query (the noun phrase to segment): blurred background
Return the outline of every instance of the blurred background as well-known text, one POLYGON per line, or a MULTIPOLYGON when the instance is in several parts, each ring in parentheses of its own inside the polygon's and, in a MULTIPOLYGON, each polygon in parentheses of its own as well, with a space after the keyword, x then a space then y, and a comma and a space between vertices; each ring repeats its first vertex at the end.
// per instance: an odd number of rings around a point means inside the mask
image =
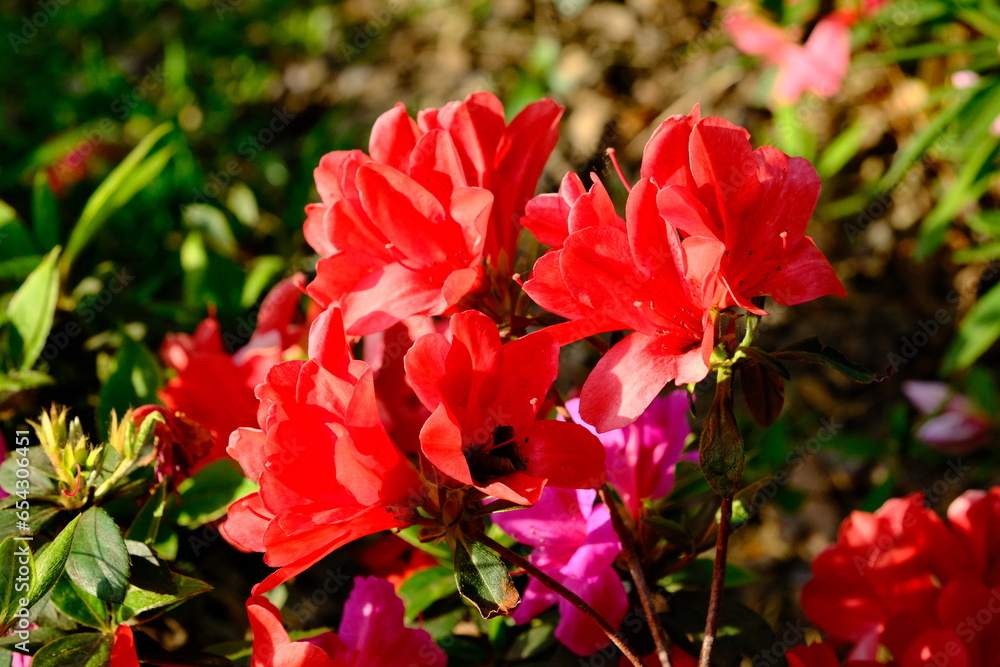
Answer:
MULTIPOLYGON (((400 101, 413 113, 486 89, 503 99, 509 116, 544 95, 566 106, 560 142, 547 167, 542 189, 553 190, 565 172, 611 174, 606 149, 614 148, 627 177, 636 179, 643 145, 665 116, 700 109, 749 128, 755 145, 770 144, 814 162, 823 180, 823 192, 809 232, 833 263, 849 294, 788 309, 774 306, 759 340, 771 350, 813 334, 861 365, 894 373, 878 385, 861 386, 822 370, 801 368, 788 387, 785 414, 766 434, 749 424, 747 482, 764 484, 751 519, 734 539, 733 558, 753 575, 740 595, 774 627, 801 617, 797 597, 812 558, 834 537, 838 523, 853 509, 875 510, 889 497, 923 490, 938 511, 965 490, 997 483, 997 339, 1000 334, 1000 220, 996 155, 1000 140, 1000 6, 995 2, 916 0, 835 4, 808 0, 741 5, 709 2, 555 0, 282 2, 275 0, 27 0, 0 4, 0 290, 5 301, 51 248, 62 244, 61 286, 53 331, 36 367, 54 380, 48 384, 6 360, 0 417, 10 426, 53 402, 68 404, 92 428, 113 409, 152 401, 168 376, 158 353, 168 332, 190 332, 214 308, 226 332, 236 333, 270 286, 296 271, 310 272, 313 254, 302 238, 303 206, 317 198, 311 173, 325 152, 365 147, 374 118, 400 101), (780 49, 749 48, 727 21, 727 11, 753 17, 761 34, 807 48, 821 18, 846 11, 851 55, 843 85, 779 100, 774 85, 788 59, 780 49), (766 485, 778 469, 788 483, 766 485)), ((241 557, 216 539, 197 550, 189 539, 181 554, 236 591, 231 600, 218 591, 189 606, 199 624, 160 629, 163 645, 240 639, 245 625, 242 595, 262 570, 257 556, 241 557)), ((308 627, 337 621, 336 603, 300 619, 308 627)), ((338 555, 331 567, 355 572, 362 543, 338 555)), ((325 574, 306 575, 302 590, 316 590, 325 574)), ((606 179, 620 203, 625 189, 606 179)))

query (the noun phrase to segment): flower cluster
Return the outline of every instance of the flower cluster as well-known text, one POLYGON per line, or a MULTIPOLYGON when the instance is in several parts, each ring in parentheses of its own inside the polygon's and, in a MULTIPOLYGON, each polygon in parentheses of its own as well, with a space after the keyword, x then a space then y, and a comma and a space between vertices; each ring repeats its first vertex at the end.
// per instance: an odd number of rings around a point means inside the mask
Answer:
MULTIPOLYGON (((315 173, 321 203, 308 206, 304 237, 320 255, 313 281, 285 280, 266 298, 253 337, 235 354, 226 353, 215 318, 207 319, 193 336, 170 337, 162 354, 178 375, 164 389, 163 443, 196 421, 211 431, 215 443, 199 462, 177 446, 175 457, 194 469, 218 456, 223 447, 259 489, 231 505, 221 533, 240 549, 260 552, 275 571, 255 587, 248 608, 260 646, 254 664, 355 664, 366 651, 344 633, 290 643, 275 609, 261 595, 302 572, 341 545, 381 531, 418 526, 423 541, 446 541, 458 563, 484 533, 486 515, 525 545, 535 546, 530 563, 600 611, 612 626, 621 623, 629 602, 615 563, 622 549, 607 501, 595 505, 597 490, 608 480, 620 496, 627 522, 643 522, 648 501, 667 497, 689 437, 684 392, 657 399, 664 385, 697 383, 734 350, 735 320, 747 313, 763 316, 763 295, 787 306, 844 291, 826 258, 804 232, 821 188, 812 165, 769 147, 752 149, 747 131, 724 120, 693 113, 665 119, 645 147, 639 181, 630 187, 623 218, 597 176, 588 189, 574 173, 565 176, 558 193, 533 197, 545 162, 555 143, 562 108, 548 99, 530 105, 508 124, 496 97, 480 93, 411 118, 401 105, 380 116, 373 129, 368 151, 339 151, 325 155, 315 173), (561 346, 606 332, 630 332, 605 353, 575 399, 564 406, 555 389, 561 346), (548 246, 523 284, 514 271, 522 228, 548 246), (303 290, 323 309, 307 327, 294 323, 303 290), (221 391, 233 400, 222 409, 215 398, 221 391), (351 348, 363 337, 361 359, 351 348), (497 509, 532 507, 500 515, 497 509)), ((609 643, 590 617, 538 581, 530 583, 514 618, 522 623, 558 602, 562 616, 556 637, 578 654, 590 655, 609 643)), ((519 597, 514 587, 477 601, 458 579, 460 590, 486 614, 511 612, 519 597)))
POLYGON ((921 667, 928 664, 1000 666, 1000 541, 997 537, 1000 524, 1000 486, 987 491, 967 491, 950 504, 945 522, 925 506, 922 493, 891 500, 874 513, 854 512, 840 527, 837 543, 820 554, 813 563, 814 578, 803 588, 802 603, 807 616, 837 645, 851 645, 850 657, 855 660, 873 660, 887 650, 900 667, 921 667))

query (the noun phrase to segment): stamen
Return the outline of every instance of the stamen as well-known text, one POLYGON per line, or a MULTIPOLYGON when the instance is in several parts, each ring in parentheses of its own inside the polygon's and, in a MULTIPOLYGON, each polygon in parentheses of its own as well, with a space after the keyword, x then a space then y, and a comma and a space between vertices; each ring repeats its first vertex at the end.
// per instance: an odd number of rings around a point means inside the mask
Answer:
POLYGON ((614 148, 608 148, 606 152, 620 180, 628 192, 631 192, 631 187, 626 179, 618 162, 614 148))

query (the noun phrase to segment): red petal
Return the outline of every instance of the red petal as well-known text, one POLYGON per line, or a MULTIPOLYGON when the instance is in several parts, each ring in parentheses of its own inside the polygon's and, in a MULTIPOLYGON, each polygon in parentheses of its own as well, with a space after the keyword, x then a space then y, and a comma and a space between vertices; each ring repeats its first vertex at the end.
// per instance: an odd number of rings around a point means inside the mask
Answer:
POLYGON ((474 484, 468 463, 463 453, 463 439, 461 429, 449 413, 447 408, 443 403, 435 409, 421 430, 420 437, 422 451, 429 461, 441 471, 461 483, 470 485, 474 484))
POLYGON ((810 237, 806 236, 799 243, 783 260, 780 268, 766 284, 766 288, 777 303, 784 305, 796 305, 822 296, 831 295, 846 297, 846 292, 829 262, 810 237))
POLYGON ((590 489, 600 487, 606 480, 605 449, 598 438, 581 425, 553 420, 537 420, 524 435, 528 442, 517 444, 528 465, 528 474, 546 479, 547 486, 572 489, 590 489))
POLYGON ((667 335, 646 335, 636 331, 617 344, 601 359, 587 378, 581 394, 580 415, 600 433, 627 426, 641 415, 664 386, 672 380, 678 385, 700 381, 708 372, 706 345, 691 349, 677 349, 677 340, 667 335))
POLYGON ((410 154, 416 146, 420 131, 416 124, 407 114, 405 107, 402 103, 397 103, 394 108, 382 114, 374 123, 369 144, 369 153, 375 161, 389 165, 400 170, 405 170, 409 163, 410 154))
POLYGON ((687 187, 693 187, 688 158, 689 139, 694 126, 700 119, 700 108, 696 104, 691 113, 687 115, 674 115, 665 119, 655 131, 644 148, 640 174, 644 178, 651 178, 660 188, 670 185, 679 185, 687 187))

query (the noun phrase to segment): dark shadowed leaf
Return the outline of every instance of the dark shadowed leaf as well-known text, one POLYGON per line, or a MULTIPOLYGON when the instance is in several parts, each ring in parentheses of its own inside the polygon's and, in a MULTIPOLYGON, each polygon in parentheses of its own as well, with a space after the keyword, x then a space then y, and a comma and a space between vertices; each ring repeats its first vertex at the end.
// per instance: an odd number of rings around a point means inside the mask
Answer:
POLYGON ((520 601, 520 597, 504 564, 498 556, 481 544, 462 537, 456 540, 454 570, 458 591, 478 608, 483 617, 487 619, 499 614, 508 615, 520 601))
POLYGON ((94 507, 82 514, 74 535, 67 565, 67 571, 77 585, 86 592, 108 602, 120 603, 124 600, 129 572, 129 559, 124 540, 118 527, 103 509, 94 507))

